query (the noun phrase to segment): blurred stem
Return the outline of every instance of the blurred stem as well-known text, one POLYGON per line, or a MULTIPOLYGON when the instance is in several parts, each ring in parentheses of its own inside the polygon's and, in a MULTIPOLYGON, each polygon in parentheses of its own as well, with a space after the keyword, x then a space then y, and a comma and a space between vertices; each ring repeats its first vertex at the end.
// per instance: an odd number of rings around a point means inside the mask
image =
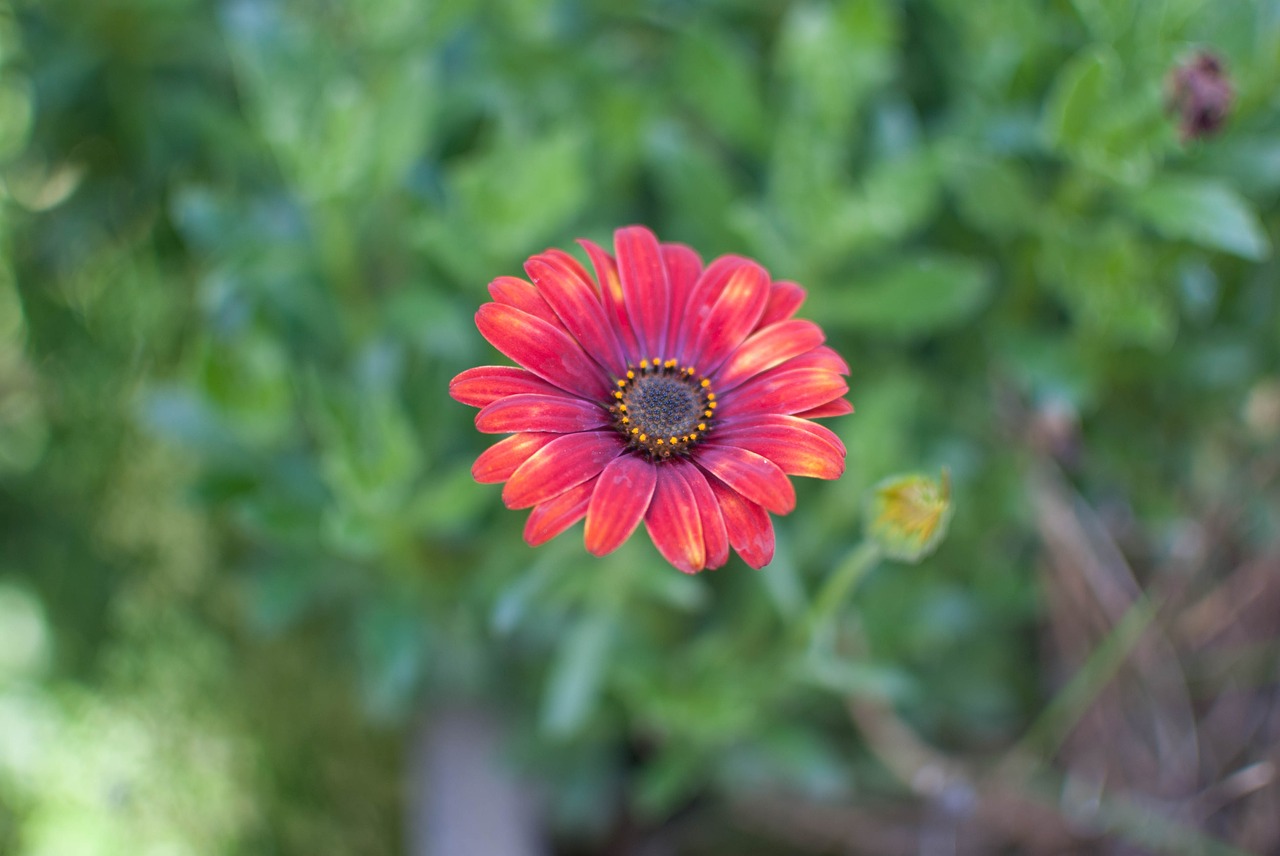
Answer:
POLYGON ((812 639, 817 632, 829 624, 849 594, 857 585, 880 561, 882 554, 877 544, 870 540, 866 540, 851 550, 839 566, 829 577, 815 599, 801 626, 805 639, 812 639))

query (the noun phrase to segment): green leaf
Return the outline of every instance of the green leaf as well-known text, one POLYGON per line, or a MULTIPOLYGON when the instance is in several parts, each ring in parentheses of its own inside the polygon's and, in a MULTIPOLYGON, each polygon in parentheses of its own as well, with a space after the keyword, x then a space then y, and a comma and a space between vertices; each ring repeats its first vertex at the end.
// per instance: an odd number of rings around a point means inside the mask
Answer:
POLYGON ((1046 136, 1052 146, 1065 149, 1079 146, 1087 141, 1091 129, 1107 105, 1109 94, 1120 76, 1119 61, 1109 48, 1093 48, 1075 57, 1059 71, 1048 99, 1045 112, 1044 125, 1046 136))
MULTIPOLYGON (((864 282, 850 284, 841 291, 822 295, 820 317, 825 323, 894 336, 912 337, 926 335, 957 326, 972 318, 989 298, 993 287, 993 279, 989 270, 981 263, 961 257, 942 255, 918 257, 898 264, 864 282)), ((814 304, 820 302, 816 294, 814 304)))
POLYGON ((586 720, 599 695, 614 635, 616 616, 614 610, 597 608, 582 616, 563 638, 550 674, 541 713, 542 728, 551 735, 566 736, 576 731, 586 720))
POLYGON ((1255 212, 1247 201, 1226 184, 1216 180, 1187 177, 1165 178, 1133 196, 1129 202, 1136 216, 1164 237, 1187 240, 1205 247, 1223 251, 1254 261, 1266 259, 1270 252, 1270 243, 1255 212))

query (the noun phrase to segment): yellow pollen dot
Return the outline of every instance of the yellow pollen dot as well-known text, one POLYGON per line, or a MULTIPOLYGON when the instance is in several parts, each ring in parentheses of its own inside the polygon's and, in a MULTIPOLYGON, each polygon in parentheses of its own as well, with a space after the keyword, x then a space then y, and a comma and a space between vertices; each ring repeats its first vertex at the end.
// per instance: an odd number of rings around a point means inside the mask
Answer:
POLYGON ((630 421, 629 417, 625 416, 624 415, 620 421, 624 424, 628 424, 630 421))
POLYGON ((636 435, 634 434, 638 434, 640 429, 637 427, 631 429, 631 434, 636 435))
POLYGON ((671 444, 677 444, 678 440, 679 439, 673 436, 670 439, 671 444))
POLYGON ((717 402, 713 401, 710 401, 707 405, 709 409, 713 410, 717 407, 717 402))
POLYGON ((696 432, 689 434, 689 441, 693 441, 697 439, 698 435, 696 432))
POLYGON ((641 442, 646 442, 648 438, 646 433, 642 433, 638 436, 641 442))
POLYGON ((673 359, 668 359, 664 365, 669 368, 677 366, 677 361, 673 359))
POLYGON ((700 385, 704 388, 710 387, 710 381, 705 378, 701 380, 700 385))
POLYGON ((706 424, 704 423, 699 423, 697 427, 699 431, 705 431, 706 429, 706 424))
POLYGON ((635 378, 635 372, 632 370, 628 370, 627 375, 627 379, 631 380, 635 378))
POLYGON ((706 410, 703 415, 707 418, 711 418, 713 414, 711 410, 706 410))
POLYGON ((691 366, 686 369, 686 371, 691 375, 692 375, 696 373, 696 369, 691 366))
POLYGON ((618 406, 618 410, 622 412, 626 412, 628 407, 624 404, 619 404, 618 406))
POLYGON ((627 381, 621 379, 616 382, 618 387, 623 388, 627 385, 627 381))
POLYGON ((664 441, 662 438, 658 438, 656 441, 657 446, 658 445, 664 445, 664 441))
POLYGON ((716 397, 714 392, 708 392, 707 397, 709 401, 714 401, 716 397))
POLYGON ((640 362, 640 368, 643 369, 647 369, 648 365, 648 361, 646 359, 642 359, 640 362))
POLYGON ((615 391, 613 394, 616 399, 621 400, 623 397, 623 393, 620 391, 615 391))

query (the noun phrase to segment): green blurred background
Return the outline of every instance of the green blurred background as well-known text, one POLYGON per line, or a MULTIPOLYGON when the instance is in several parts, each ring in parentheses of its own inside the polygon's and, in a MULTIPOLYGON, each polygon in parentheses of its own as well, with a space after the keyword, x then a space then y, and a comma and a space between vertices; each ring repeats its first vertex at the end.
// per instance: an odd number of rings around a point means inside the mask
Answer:
POLYGON ((559 854, 1280 852, 1280 270, 1280 3, 1273 0, 634 0, 6 0, 0 17, 0 854, 376 854, 411 851, 422 825, 422 735, 459 708, 494 722, 500 761, 536 794, 538 825, 559 854), (683 577, 641 535, 603 561, 585 554, 578 529, 535 551, 521 541, 522 519, 468 473, 486 441, 445 389, 455 372, 496 359, 471 322, 490 278, 517 273, 527 255, 637 221, 704 254, 745 253, 810 290, 805 309, 850 363, 854 414, 831 423, 850 449, 841 481, 801 484, 798 511, 779 521, 774 565, 683 577), (805 618, 824 583, 858 563, 868 491, 886 475, 950 469, 955 513, 947 540, 921 564, 880 562, 815 625, 805 618), (1216 54, 1234 95, 1217 133, 1179 134, 1191 96, 1177 74, 1216 54))

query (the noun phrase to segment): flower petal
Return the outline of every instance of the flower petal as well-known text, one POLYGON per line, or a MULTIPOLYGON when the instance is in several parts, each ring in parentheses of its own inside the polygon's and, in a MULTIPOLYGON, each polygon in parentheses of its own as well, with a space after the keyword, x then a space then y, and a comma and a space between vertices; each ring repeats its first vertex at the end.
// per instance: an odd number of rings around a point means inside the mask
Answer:
POLYGON ((844 375, 850 374, 850 368, 846 361, 836 352, 828 346, 823 345, 790 360, 782 369, 803 368, 818 368, 844 375))
POLYGON ((825 404, 795 414, 798 418, 810 419, 836 417, 855 413, 854 406, 844 398, 837 398, 825 404))
POLYGON ((501 276, 489 283, 488 290, 495 302, 509 306, 536 317, 562 330, 563 326, 552 308, 541 296, 534 285, 520 278, 509 276, 501 276))
POLYGON ((538 378, 523 368, 508 366, 483 366, 465 370, 450 381, 449 394, 460 403, 476 407, 482 407, 506 396, 526 393, 535 394, 564 395, 562 390, 538 378))
POLYGON ((815 439, 826 444, 839 456, 846 455, 846 448, 843 442, 834 432, 822 426, 795 415, 773 414, 758 414, 719 421, 713 435, 708 435, 709 440, 732 439, 745 435, 762 435, 782 440, 786 440, 799 433, 812 435, 815 439))
POLYGON ((623 446, 621 438, 613 431, 570 434, 559 436, 534 454, 514 472, 503 489, 503 501, 510 509, 529 507, 550 499, 598 475, 609 461, 621 453, 623 446))
POLYGON ((595 485, 595 480, 591 479, 535 506, 531 512, 524 528, 523 537, 530 546, 537 546, 557 536, 581 519, 586 514, 589 500, 595 485))
POLYGON ((717 417, 727 420, 733 417, 763 413, 794 414, 826 403, 847 393, 849 388, 843 377, 828 370, 809 368, 790 369, 784 366, 759 375, 743 384, 731 394, 721 399, 717 417))
POLYGON ((580 238, 579 243, 587 253, 593 265, 600 288, 602 303, 618 341, 623 346, 628 363, 635 363, 641 358, 639 345, 626 310, 626 306, 616 259, 594 242, 580 238))
POLYGON ((585 531, 585 544, 588 551, 598 556, 606 555, 624 543, 644 517, 654 493, 658 467, 638 456, 624 454, 611 460, 598 477, 591 499, 585 531))
POLYGON ((628 316, 642 351, 650 357, 666 357, 668 312, 670 304, 670 288, 660 246, 652 232, 638 225, 616 230, 615 247, 620 278, 628 316))
POLYGON ((685 364, 691 363, 695 345, 719 298, 734 275, 745 265, 755 264, 750 260, 739 256, 725 255, 714 260, 702 272, 692 290, 680 316, 679 330, 671 345, 672 356, 685 364))
POLYGON ((769 290, 769 276, 763 268, 753 262, 741 266, 732 274, 697 334, 688 358, 704 375, 714 371, 746 338, 755 327, 767 301, 769 290))
MULTIPOLYGON (((687 308, 687 303, 702 270, 702 262, 697 253, 685 245, 673 243, 664 243, 661 247, 663 260, 667 270, 671 296, 668 320, 668 335, 667 348, 672 351, 676 345, 675 337, 687 308)), ((675 356, 674 353, 663 356, 675 356)))
POLYGON ((646 529, 661 555, 675 567, 685 573, 696 573, 706 566, 706 554, 701 525, 701 519, 692 490, 670 465, 655 466, 657 480, 653 496, 645 517, 646 529))
POLYGON ((517 433, 498 442, 481 454, 472 466, 472 474, 475 481, 486 484, 504 482, 513 474, 515 470, 537 451, 561 435, 546 433, 517 433))
POLYGON ((525 264, 525 270, 537 287, 540 295, 553 309, 566 330, 579 342, 588 355, 615 377, 621 377, 626 372, 626 362, 595 290, 586 278, 580 274, 580 266, 568 264, 565 259, 573 263, 572 258, 562 253, 563 258, 551 253, 531 257, 525 264))
POLYGON ((560 395, 542 395, 522 394, 502 398, 484 407, 474 418, 478 430, 484 433, 539 432, 565 434, 607 427, 610 422, 609 414, 600 406, 583 400, 560 395))
POLYGON ((684 479, 691 491, 699 514, 703 537, 707 569, 720 568, 728 560, 730 546, 719 504, 708 483, 708 479, 698 467, 686 461, 676 461, 672 469, 684 479))
POLYGON ((775 540, 772 522, 767 512, 759 505, 750 501, 717 479, 709 477, 708 482, 718 502, 730 544, 750 567, 759 569, 770 563, 774 554, 775 540))
POLYGON ((756 453, 733 446, 713 446, 709 444, 699 447, 695 459, 697 464, 750 500, 775 513, 786 514, 795 508, 795 491, 788 478, 776 464, 756 453))
POLYGON ((540 377, 573 394, 605 401, 610 389, 609 381, 602 369, 584 353, 574 340, 560 328, 518 309, 498 303, 489 303, 480 307, 476 317, 476 324, 481 333, 497 350, 540 377))
POLYGON ((717 431, 715 438, 708 441, 708 445, 715 447, 726 446, 741 448, 761 456, 779 466, 786 475, 830 479, 836 479, 843 473, 845 466, 844 455, 829 444, 813 435, 798 431, 788 431, 778 432, 779 436, 762 433, 750 433, 729 437, 717 431))
POLYGON ((796 283, 788 281, 780 281, 772 283, 768 302, 760 320, 757 325, 762 328, 791 318, 803 303, 807 295, 806 291, 796 283))
POLYGON ((816 324, 805 320, 788 320, 758 330, 728 357, 712 379, 713 388, 720 394, 732 389, 751 377, 820 346, 826 337, 816 324))

